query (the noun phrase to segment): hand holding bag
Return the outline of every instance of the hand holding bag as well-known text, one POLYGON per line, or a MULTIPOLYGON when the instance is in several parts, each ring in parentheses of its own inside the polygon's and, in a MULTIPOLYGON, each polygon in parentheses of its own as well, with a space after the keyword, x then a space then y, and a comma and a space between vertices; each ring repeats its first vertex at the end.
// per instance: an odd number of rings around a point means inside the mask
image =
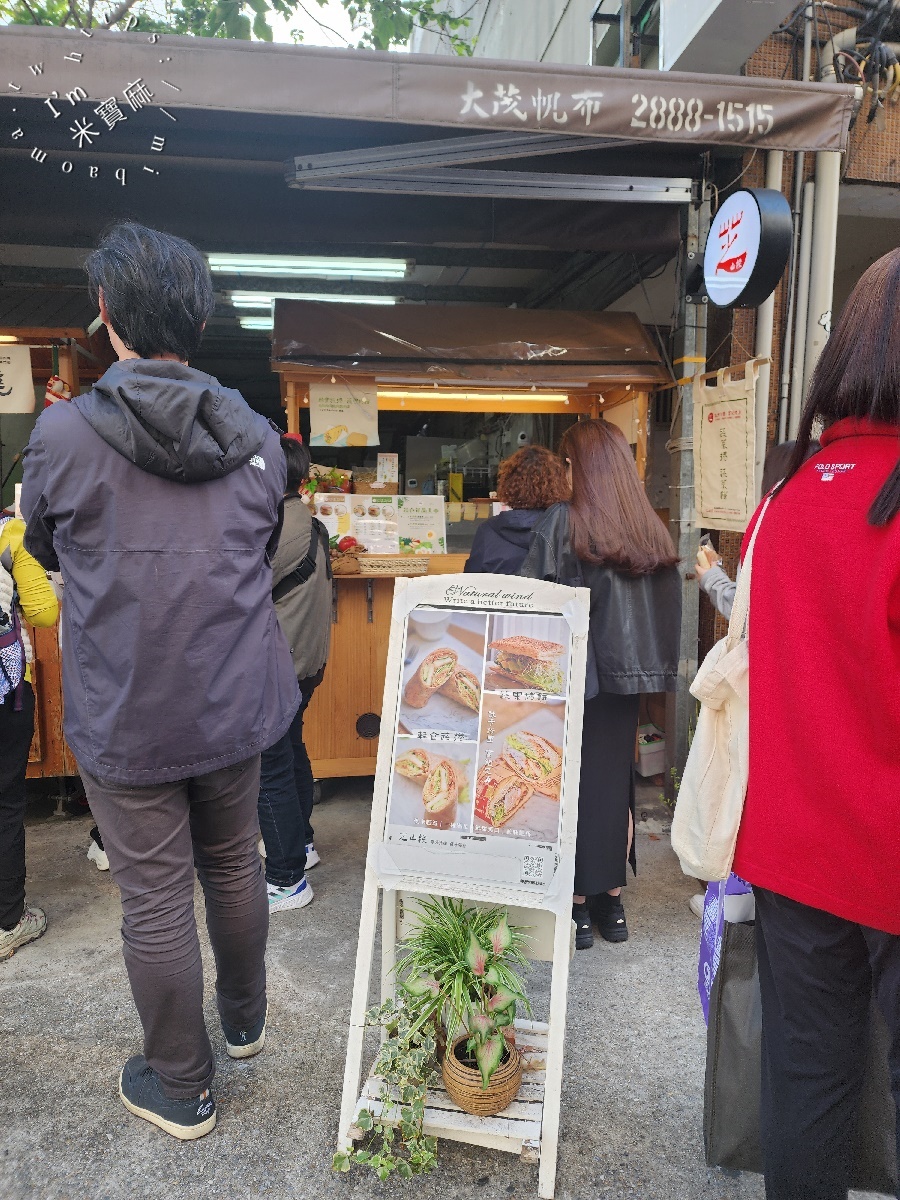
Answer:
POLYGON ((763 506, 746 553, 737 588, 727 636, 716 643, 703 662, 689 691, 700 701, 698 720, 680 786, 672 826, 672 844, 685 874, 705 881, 725 880, 730 872, 747 788, 749 761, 749 663, 747 629, 754 545, 771 498, 771 493, 763 506))

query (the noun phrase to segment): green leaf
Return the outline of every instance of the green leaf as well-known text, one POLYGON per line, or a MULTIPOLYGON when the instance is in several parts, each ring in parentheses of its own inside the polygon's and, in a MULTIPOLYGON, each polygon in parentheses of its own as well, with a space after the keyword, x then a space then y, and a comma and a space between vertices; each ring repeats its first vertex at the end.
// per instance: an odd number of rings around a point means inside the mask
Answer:
POLYGON ((481 1073, 483 1084, 483 1090, 487 1088, 492 1074, 502 1060, 506 1047, 505 1040, 501 1034, 496 1034, 476 1047, 475 1056, 481 1073))
POLYGON ((351 1164, 350 1156, 344 1152, 339 1152, 334 1154, 332 1162, 332 1171, 344 1173, 349 1172, 351 1164))
POLYGON ((425 975, 407 977, 403 982, 403 986, 412 996, 419 997, 429 995, 436 998, 440 993, 440 986, 436 979, 425 975))
POLYGON ((254 34, 259 40, 271 42, 274 41, 273 32, 266 19, 262 13, 257 13, 253 21, 252 29, 254 34))
POLYGON ((371 1112, 364 1108, 357 1116, 356 1123, 362 1131, 368 1131, 372 1130, 374 1122, 371 1112))
POLYGON ((493 1018, 483 1013, 473 1013, 470 1018, 470 1030, 474 1037, 480 1041, 490 1037, 494 1032, 496 1027, 493 1018))

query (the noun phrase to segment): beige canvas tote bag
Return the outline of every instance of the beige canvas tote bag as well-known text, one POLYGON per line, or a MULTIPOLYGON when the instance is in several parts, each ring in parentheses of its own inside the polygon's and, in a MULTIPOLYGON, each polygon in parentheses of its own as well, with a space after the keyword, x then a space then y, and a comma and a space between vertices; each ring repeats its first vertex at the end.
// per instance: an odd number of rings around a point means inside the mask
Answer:
POLYGON ((749 674, 748 619, 754 545, 771 496, 766 501, 750 541, 739 578, 727 636, 716 643, 705 658, 689 691, 701 702, 696 727, 679 790, 672 826, 672 844, 685 874, 705 881, 724 880, 730 873, 747 789, 749 760, 749 674))

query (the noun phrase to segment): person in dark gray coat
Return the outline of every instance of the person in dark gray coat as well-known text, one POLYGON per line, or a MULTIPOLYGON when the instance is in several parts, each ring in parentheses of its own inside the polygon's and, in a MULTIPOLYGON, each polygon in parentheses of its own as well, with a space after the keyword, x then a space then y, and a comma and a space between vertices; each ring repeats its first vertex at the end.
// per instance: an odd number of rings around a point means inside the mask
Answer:
POLYGON ((266 994, 264 958, 268 924, 266 890, 256 846, 260 754, 288 729, 300 701, 296 676, 271 600, 271 565, 280 526, 286 467, 277 432, 236 393, 188 365, 215 304, 208 267, 201 254, 183 240, 129 223, 113 228, 86 261, 89 287, 119 359, 88 393, 49 407, 38 420, 27 450, 21 500, 28 549, 44 567, 64 575, 63 644, 64 727, 122 899, 124 956, 144 1033, 144 1053, 128 1060, 120 1076, 120 1096, 128 1109, 182 1140, 199 1137, 214 1128, 213 1055, 203 1016, 203 979, 193 900, 195 866, 205 895, 207 925, 216 961, 218 1007, 229 1055, 244 1058, 262 1049, 265 1038, 266 994))
POLYGON ((310 454, 297 435, 284 435, 281 440, 287 466, 283 529, 273 564, 273 598, 279 623, 288 641, 302 699, 289 730, 262 755, 259 803, 259 821, 266 857, 266 880, 270 913, 307 906, 314 897, 305 872, 319 863, 311 821, 314 799, 313 772, 303 739, 303 714, 323 676, 329 648, 332 617, 332 575, 327 531, 313 516, 297 490, 309 476, 310 454))

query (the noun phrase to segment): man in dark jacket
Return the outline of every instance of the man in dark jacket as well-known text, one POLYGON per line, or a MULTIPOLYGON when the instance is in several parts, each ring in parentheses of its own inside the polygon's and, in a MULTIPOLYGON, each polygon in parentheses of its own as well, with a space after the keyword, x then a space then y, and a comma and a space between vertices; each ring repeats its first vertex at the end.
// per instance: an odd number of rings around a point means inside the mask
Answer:
POLYGON ((144 1054, 129 1059, 120 1076, 120 1093, 126 1108, 182 1140, 200 1137, 215 1126, 212 1050, 203 1017, 203 977, 194 912, 194 866, 205 892, 207 925, 216 960, 218 1005, 229 1055, 243 1058, 262 1049, 265 1037, 266 997, 264 960, 268 923, 266 892, 255 841, 260 753, 284 734, 300 701, 295 673, 271 603, 271 557, 277 544, 286 467, 276 431, 235 392, 188 366, 215 303, 206 261, 188 242, 132 224, 110 230, 86 264, 90 288, 119 359, 90 392, 42 413, 27 450, 21 505, 27 523, 26 546, 46 569, 61 569, 67 586, 62 628, 65 729, 122 898, 124 957, 144 1033, 144 1054))

